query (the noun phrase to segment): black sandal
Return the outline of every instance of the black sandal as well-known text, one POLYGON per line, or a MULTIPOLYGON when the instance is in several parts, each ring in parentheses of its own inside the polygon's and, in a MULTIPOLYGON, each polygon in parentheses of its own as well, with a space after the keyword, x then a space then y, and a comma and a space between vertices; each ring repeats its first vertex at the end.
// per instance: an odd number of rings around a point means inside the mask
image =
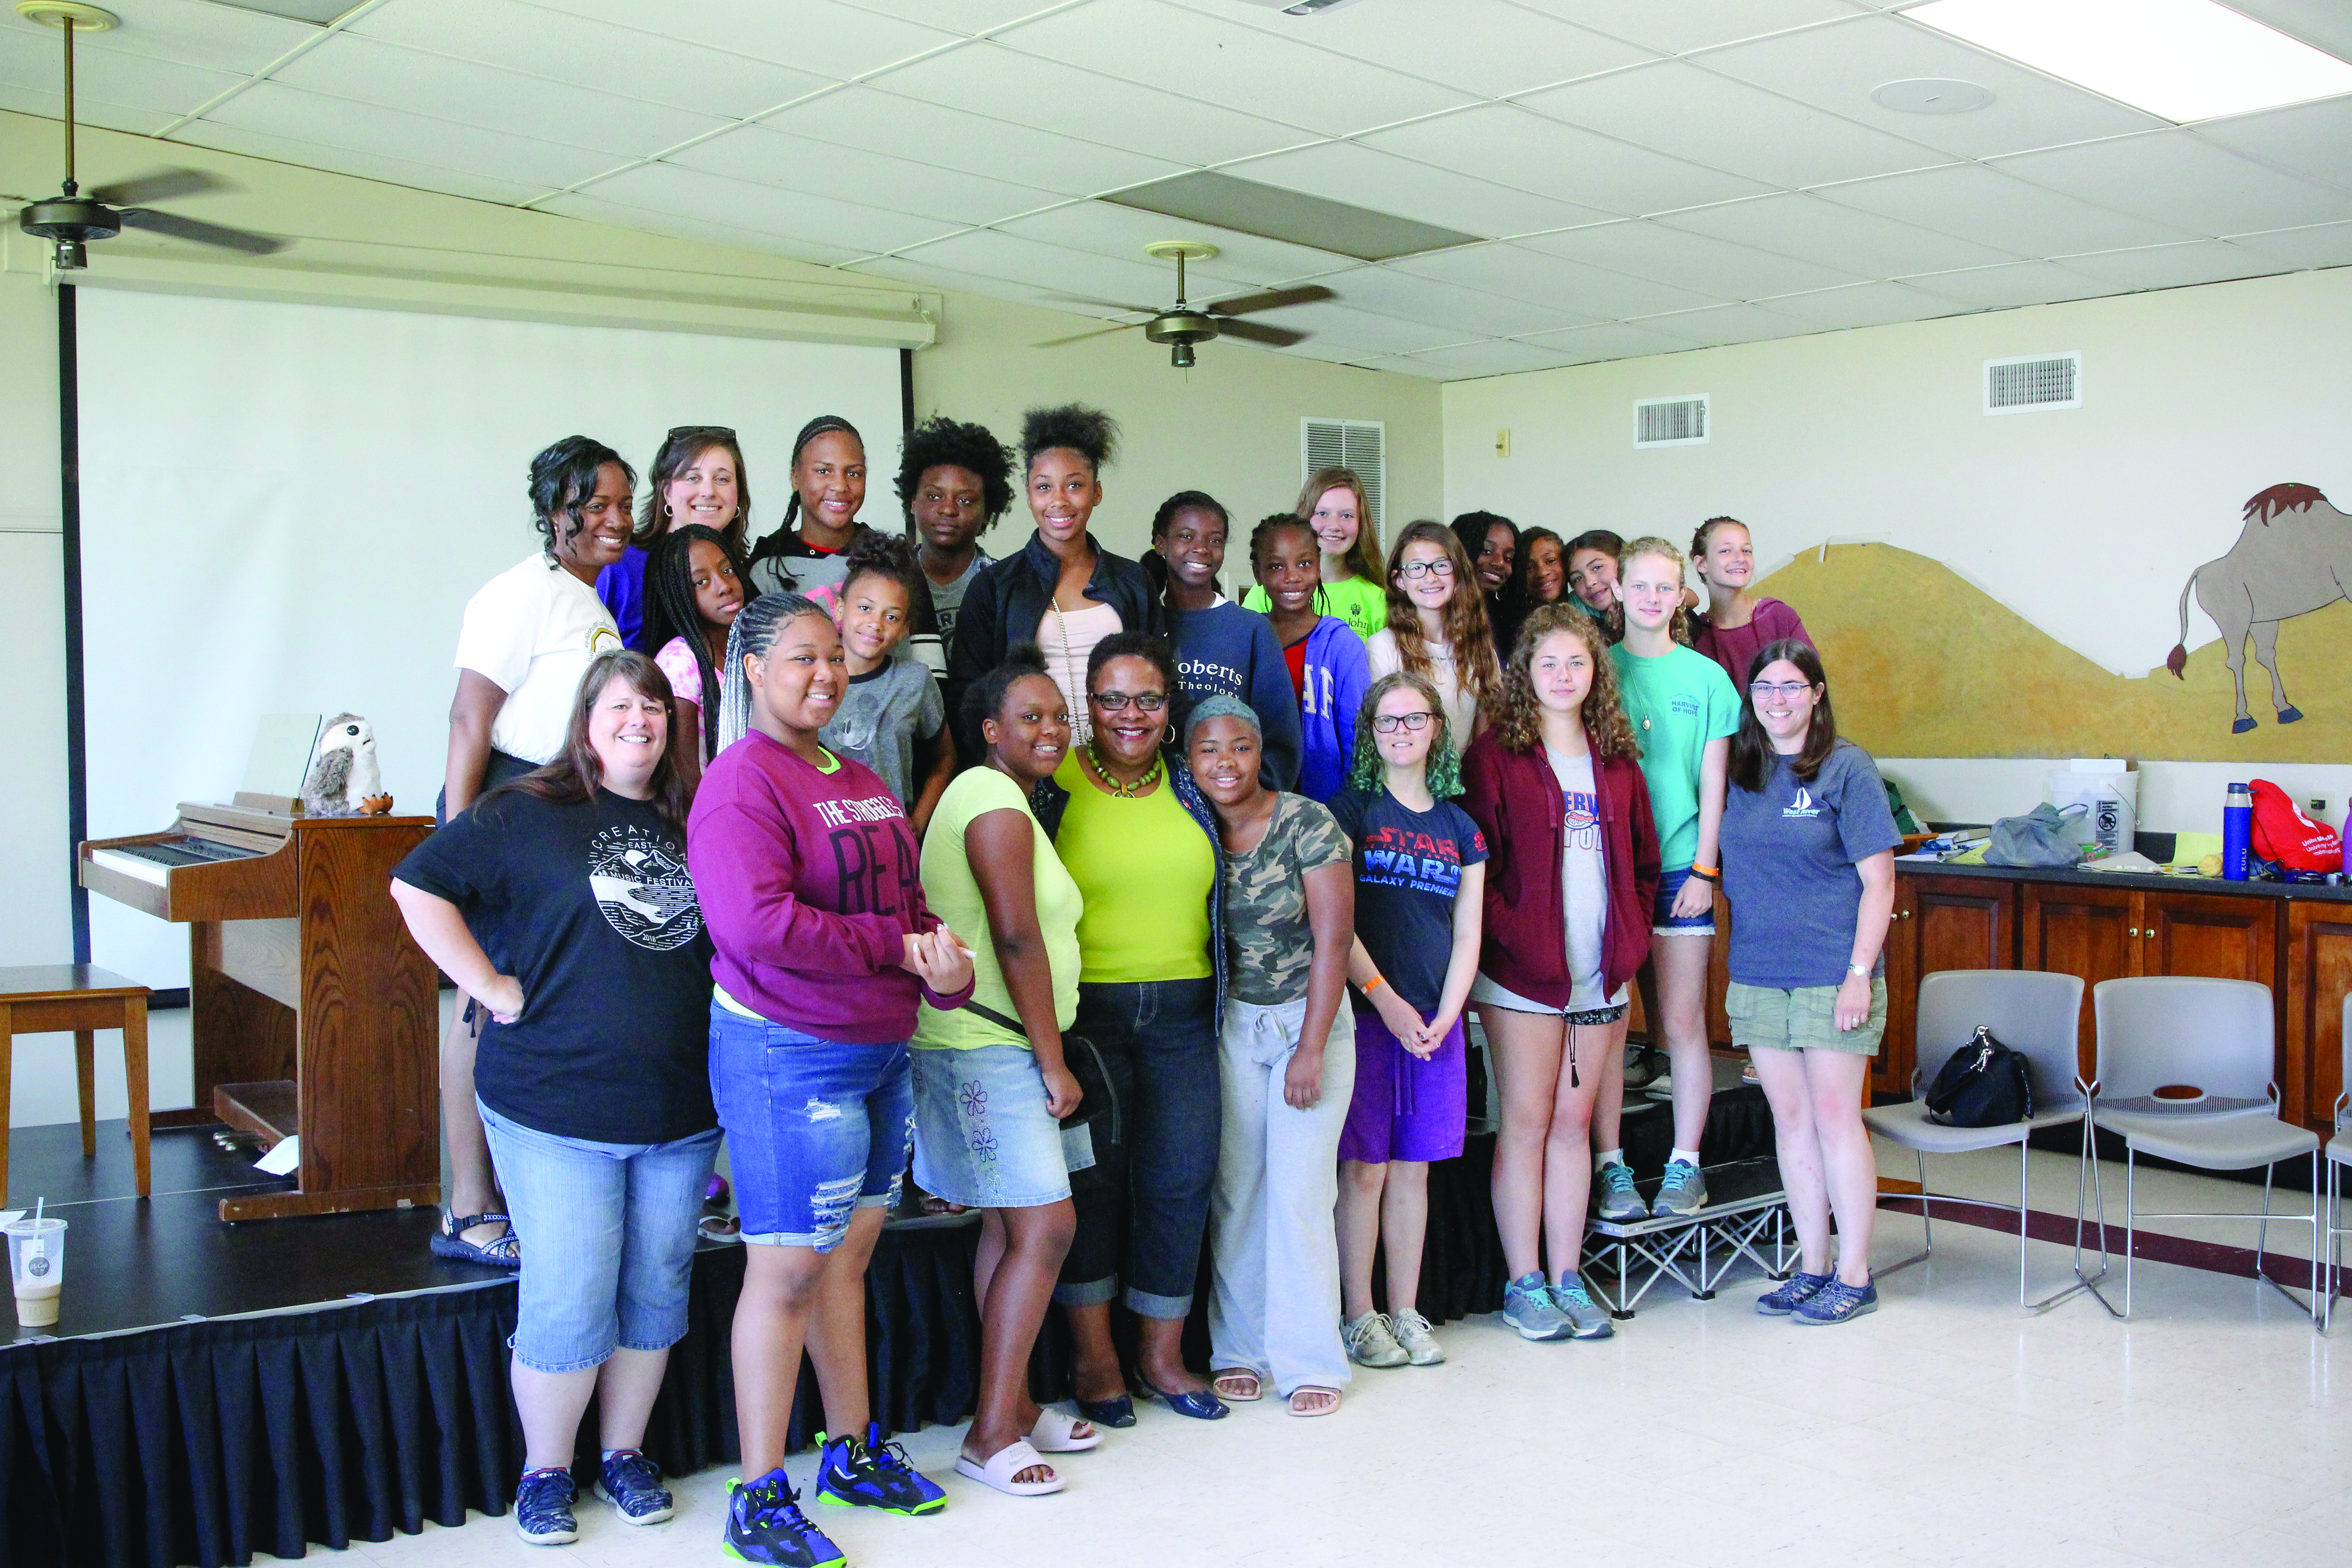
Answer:
POLYGON ((430 1251, 441 1258, 499 1268, 520 1268, 520 1245, 509 1215, 493 1212, 461 1217, 454 1216, 444 1209, 439 1231, 430 1240, 430 1251), (490 1223, 505 1223, 506 1233, 486 1243, 472 1243, 463 1239, 466 1231, 490 1223))

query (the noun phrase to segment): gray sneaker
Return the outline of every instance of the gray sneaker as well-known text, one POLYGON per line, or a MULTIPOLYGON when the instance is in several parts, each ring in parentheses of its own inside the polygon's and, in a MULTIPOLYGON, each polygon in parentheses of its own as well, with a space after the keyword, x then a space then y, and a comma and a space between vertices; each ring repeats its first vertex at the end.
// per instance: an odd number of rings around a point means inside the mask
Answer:
POLYGON ((1595 1180, 1600 1189, 1595 1216, 1604 1222, 1621 1222, 1639 1220, 1648 1216, 1649 1209, 1635 1189, 1634 1178, 1630 1167, 1622 1162, 1613 1161, 1596 1169, 1595 1180))
POLYGON ((1433 1335, 1429 1321, 1416 1310, 1409 1309, 1392 1315, 1391 1320, 1396 1340, 1414 1366, 1429 1366, 1442 1363, 1445 1358, 1433 1335))
POLYGON ((1679 1216, 1686 1217, 1696 1214, 1706 1205, 1708 1195, 1706 1181, 1700 1168, 1686 1161, 1676 1160, 1668 1162, 1651 1211, 1654 1217, 1679 1216))
POLYGON ((1579 1274, 1571 1273, 1559 1284, 1550 1288, 1549 1294, 1555 1307, 1570 1323, 1572 1336, 1579 1340, 1608 1338, 1613 1334, 1613 1320, 1609 1310, 1594 1300, 1587 1290, 1579 1274))
POLYGON ((1343 1325, 1343 1341, 1349 1359, 1359 1364, 1378 1369, 1405 1365, 1409 1358, 1406 1350, 1399 1344, 1386 1316, 1376 1311, 1370 1311, 1343 1325))
POLYGON ((1502 1314, 1505 1323, 1530 1341, 1550 1341, 1570 1337, 1573 1331, 1571 1322, 1554 1302, 1553 1295, 1540 1273, 1531 1272, 1507 1283, 1502 1314))

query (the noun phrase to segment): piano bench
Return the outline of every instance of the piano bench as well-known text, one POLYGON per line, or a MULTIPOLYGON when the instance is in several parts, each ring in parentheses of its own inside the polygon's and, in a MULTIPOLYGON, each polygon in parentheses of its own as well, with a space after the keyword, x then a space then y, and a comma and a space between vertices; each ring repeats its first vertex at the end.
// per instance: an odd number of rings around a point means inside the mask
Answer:
POLYGON ((84 1157, 95 1157, 94 1078, 94 1032, 102 1029, 120 1029, 123 1035, 130 1127, 138 1195, 151 1195, 150 1114, 146 1025, 150 988, 89 964, 0 967, 0 1206, 6 1206, 8 1127, 5 1110, 13 1070, 13 1038, 16 1035, 70 1031, 76 1037, 78 1097, 84 1157))

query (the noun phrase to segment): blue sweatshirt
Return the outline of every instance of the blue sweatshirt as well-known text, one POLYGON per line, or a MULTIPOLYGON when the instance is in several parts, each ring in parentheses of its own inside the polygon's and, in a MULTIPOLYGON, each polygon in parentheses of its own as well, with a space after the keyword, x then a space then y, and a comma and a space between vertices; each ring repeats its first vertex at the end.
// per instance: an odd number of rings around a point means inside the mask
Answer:
POLYGON ((1343 619, 1326 616, 1307 637, 1304 687, 1300 694, 1303 722, 1303 759, 1297 793, 1325 803, 1345 787, 1352 762, 1359 714, 1370 682, 1366 644, 1343 619))
POLYGON ((1194 703, 1214 694, 1234 697, 1248 704, 1261 719, 1264 744, 1262 773, 1268 787, 1288 791, 1298 788, 1301 745, 1300 709, 1277 638, 1266 616, 1225 600, 1205 610, 1180 612, 1175 616, 1174 641, 1183 697, 1194 703))

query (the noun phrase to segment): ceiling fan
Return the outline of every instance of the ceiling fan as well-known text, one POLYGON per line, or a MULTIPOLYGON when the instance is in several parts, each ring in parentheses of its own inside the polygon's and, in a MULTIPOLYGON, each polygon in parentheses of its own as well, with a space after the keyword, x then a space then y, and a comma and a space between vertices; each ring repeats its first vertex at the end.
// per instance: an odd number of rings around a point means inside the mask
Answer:
POLYGON ((1177 298, 1173 307, 1147 307, 1066 296, 1054 296, 1067 301, 1147 316, 1147 321, 1096 330, 1034 345, 1043 349, 1141 327, 1150 342, 1171 345, 1171 364, 1187 369, 1197 363, 1193 345, 1224 336, 1281 348, 1304 341, 1307 333, 1235 318, 1285 307, 1336 299, 1333 289, 1318 285, 1307 285, 1241 296, 1195 307, 1186 300, 1185 268, 1188 261, 1211 259, 1219 253, 1216 246, 1196 241, 1160 241, 1146 247, 1146 253, 1157 258, 1173 258, 1177 270, 1177 298))
POLYGON ((58 196, 37 199, 0 195, 0 201, 24 204, 17 218, 24 231, 54 243, 54 264, 59 271, 87 268, 87 242, 112 237, 127 226, 254 255, 267 255, 285 247, 285 240, 191 218, 141 205, 221 188, 222 181, 192 169, 162 169, 82 194, 76 181, 73 43, 77 31, 102 32, 117 25, 118 17, 98 7, 64 0, 18 0, 16 10, 29 20, 62 30, 64 37, 65 175, 58 196))

